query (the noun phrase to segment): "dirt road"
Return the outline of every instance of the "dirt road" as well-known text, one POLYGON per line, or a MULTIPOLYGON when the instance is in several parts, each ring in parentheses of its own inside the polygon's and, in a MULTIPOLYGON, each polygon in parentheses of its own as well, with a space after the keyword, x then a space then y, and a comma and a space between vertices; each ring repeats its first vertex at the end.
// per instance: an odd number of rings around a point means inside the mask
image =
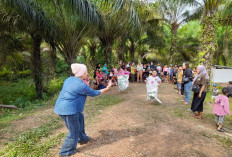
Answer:
MULTIPOLYGON (((183 105, 179 96, 177 95, 173 85, 164 84, 160 87, 159 94, 159 98, 163 101, 162 105, 154 103, 155 102, 146 101, 146 91, 145 84, 139 84, 130 84, 130 88, 123 92, 119 93, 117 87, 113 88, 108 94, 113 94, 127 99, 121 103, 108 108, 96 117, 96 122, 86 127, 87 134, 94 139, 93 141, 88 144, 82 146, 78 146, 79 153, 72 156, 78 157, 232 157, 231 149, 223 147, 222 142, 219 142, 218 137, 226 136, 230 138, 230 134, 221 133, 217 132, 213 123, 209 123, 204 120, 198 120, 193 118, 188 110, 189 106, 183 105)), ((55 149, 56 156, 58 156, 59 149, 55 149)))

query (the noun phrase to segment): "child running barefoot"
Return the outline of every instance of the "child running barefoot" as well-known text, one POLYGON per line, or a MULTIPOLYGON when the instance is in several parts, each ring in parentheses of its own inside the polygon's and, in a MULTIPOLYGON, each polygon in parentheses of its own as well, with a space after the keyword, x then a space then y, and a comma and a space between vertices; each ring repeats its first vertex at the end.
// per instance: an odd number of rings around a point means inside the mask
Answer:
POLYGON ((217 129, 218 131, 223 132, 225 131, 222 128, 223 122, 224 124, 225 117, 226 115, 230 115, 229 102, 229 100, 227 96, 228 94, 228 90, 227 88, 223 88, 222 91, 222 95, 217 96, 217 97, 214 104, 214 109, 213 113, 215 114, 215 120, 217 124, 216 123, 217 129))
POLYGON ((149 76, 146 80, 147 96, 147 100, 151 100, 149 99, 153 98, 159 102, 159 103, 163 103, 158 99, 158 87, 160 86, 161 80, 157 75, 157 73, 158 72, 154 71, 152 72, 152 76, 149 76))

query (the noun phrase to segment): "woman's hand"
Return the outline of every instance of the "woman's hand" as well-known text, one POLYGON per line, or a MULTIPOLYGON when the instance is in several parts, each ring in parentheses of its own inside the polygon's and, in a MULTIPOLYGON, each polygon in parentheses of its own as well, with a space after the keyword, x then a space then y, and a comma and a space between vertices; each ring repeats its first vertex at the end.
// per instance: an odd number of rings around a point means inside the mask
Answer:
POLYGON ((101 94, 107 91, 111 88, 112 84, 112 82, 110 81, 107 87, 103 89, 99 90, 101 91, 101 94))

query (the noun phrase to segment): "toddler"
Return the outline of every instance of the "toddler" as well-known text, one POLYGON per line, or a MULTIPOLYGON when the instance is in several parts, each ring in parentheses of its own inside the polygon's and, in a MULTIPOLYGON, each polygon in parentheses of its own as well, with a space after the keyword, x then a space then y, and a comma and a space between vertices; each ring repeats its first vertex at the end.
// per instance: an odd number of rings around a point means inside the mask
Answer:
POLYGON ((226 115, 230 115, 229 100, 227 96, 228 94, 228 90, 227 88, 223 88, 222 90, 222 94, 216 97, 216 99, 214 103, 214 108, 213 113, 215 114, 215 118, 217 129, 220 132, 224 132, 224 130, 222 128, 223 122, 224 124, 225 117, 226 115))
POLYGON ((215 100, 213 99, 217 99, 215 98, 217 97, 219 92, 217 88, 217 84, 213 84, 212 95, 210 104, 211 103, 215 100))

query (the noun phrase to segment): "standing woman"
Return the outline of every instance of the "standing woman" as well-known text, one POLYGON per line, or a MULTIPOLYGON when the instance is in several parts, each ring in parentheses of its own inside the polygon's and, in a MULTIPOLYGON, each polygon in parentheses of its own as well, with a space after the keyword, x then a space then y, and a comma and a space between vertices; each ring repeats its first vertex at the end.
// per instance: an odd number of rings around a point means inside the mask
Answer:
POLYGON ((137 66, 137 82, 140 82, 138 81, 142 82, 143 68, 143 66, 140 61, 137 66), (140 80, 139 81, 139 79, 140 79, 140 80))
POLYGON ((83 80, 87 79, 88 74, 87 69, 87 67, 83 64, 73 64, 71 65, 72 73, 76 76, 72 76, 66 79, 63 85, 63 87, 58 98, 56 102, 54 111, 57 114, 63 119, 65 123, 67 128, 69 131, 64 142, 59 154, 61 156, 68 156, 76 153, 77 151, 76 149, 78 141, 80 143, 87 143, 91 139, 85 134, 84 129, 85 131, 83 111, 84 109, 86 98, 87 96, 91 96, 94 97, 99 95, 109 90, 112 85, 110 81, 109 85, 105 89, 99 90, 94 90, 92 89, 83 82, 83 80))
POLYGON ((198 114, 193 114, 193 115, 195 118, 202 119, 203 108, 203 104, 206 96, 208 81, 209 83, 209 77, 208 73, 206 69, 203 65, 199 65, 196 69, 197 74, 196 75, 194 79, 192 85, 193 83, 193 88, 192 90, 194 91, 194 95, 191 107, 191 109, 193 113, 197 111, 198 111, 198 114))
POLYGON ((190 103, 191 97, 191 95, 192 82, 193 76, 192 71, 189 67, 189 64, 186 62, 187 63, 183 63, 183 74, 182 81, 184 86, 184 90, 185 96, 184 100, 182 100, 186 105, 190 103))

